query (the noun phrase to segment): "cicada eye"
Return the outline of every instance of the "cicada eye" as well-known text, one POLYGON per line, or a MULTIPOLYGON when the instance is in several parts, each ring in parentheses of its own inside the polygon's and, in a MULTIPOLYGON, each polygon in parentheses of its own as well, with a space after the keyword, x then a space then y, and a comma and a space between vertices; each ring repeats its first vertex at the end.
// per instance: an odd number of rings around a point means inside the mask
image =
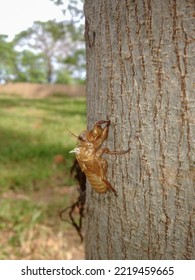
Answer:
POLYGON ((83 136, 78 136, 78 140, 80 141, 84 141, 85 140, 81 137, 83 136))
POLYGON ((82 146, 86 144, 87 142, 87 141, 84 136, 85 135, 79 135, 78 137, 78 141, 77 141, 79 146, 82 146))

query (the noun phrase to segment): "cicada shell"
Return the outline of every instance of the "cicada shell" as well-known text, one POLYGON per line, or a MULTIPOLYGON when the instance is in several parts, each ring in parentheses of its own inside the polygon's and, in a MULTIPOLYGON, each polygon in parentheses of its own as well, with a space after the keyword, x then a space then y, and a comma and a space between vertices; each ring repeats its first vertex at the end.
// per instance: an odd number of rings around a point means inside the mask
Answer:
POLYGON ((103 142, 107 139, 109 131, 110 122, 109 120, 103 121, 103 120, 97 122, 94 126, 92 130, 82 132, 77 138, 78 146, 74 150, 70 151, 76 153, 76 158, 82 170, 85 174, 92 188, 98 193, 104 193, 108 191, 108 190, 113 192, 117 195, 116 191, 111 184, 107 179, 107 173, 108 165, 106 160, 102 156, 103 154, 118 155, 127 153, 130 149, 123 151, 111 151, 107 148, 101 148, 103 142))

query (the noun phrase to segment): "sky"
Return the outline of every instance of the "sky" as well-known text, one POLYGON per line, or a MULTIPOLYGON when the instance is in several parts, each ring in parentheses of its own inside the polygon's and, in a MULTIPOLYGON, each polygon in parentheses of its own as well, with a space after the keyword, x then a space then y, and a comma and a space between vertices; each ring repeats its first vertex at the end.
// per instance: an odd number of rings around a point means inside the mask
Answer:
POLYGON ((61 20, 65 19, 60 7, 55 5, 52 1, 48 0, 0 0, 0 34, 4 34, 8 35, 11 40, 15 35, 22 31, 27 29, 32 26, 33 22, 38 20, 41 21, 46 21, 52 19, 61 20))

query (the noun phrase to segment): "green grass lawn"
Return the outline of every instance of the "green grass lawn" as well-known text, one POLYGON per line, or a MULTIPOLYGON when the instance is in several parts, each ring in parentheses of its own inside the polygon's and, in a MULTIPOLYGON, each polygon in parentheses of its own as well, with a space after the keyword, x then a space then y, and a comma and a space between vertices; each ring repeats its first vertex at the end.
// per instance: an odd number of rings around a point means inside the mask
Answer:
MULTIPOLYGON (((80 98, 74 99, 60 96, 41 99, 25 99, 20 97, 1 95, 0 96, 0 183, 1 191, 8 189, 22 189, 29 190, 33 188, 37 188, 37 184, 41 180, 47 179, 56 174, 56 167, 54 163, 54 157, 59 154, 65 157, 66 165, 66 174, 72 162, 72 156, 68 152, 75 146, 76 140, 68 131, 67 128, 76 134, 82 131, 86 127, 85 98, 80 98)), ((69 184, 67 175, 64 179, 69 184)))
POLYGON ((12 95, 0 94, 0 230, 7 235, 6 241, 9 248, 8 250, 4 241, 0 237, 0 259, 7 258, 12 254, 12 258, 25 258, 25 254, 22 254, 20 249, 30 230, 39 224, 51 227, 55 232, 62 223, 56 214, 64 207, 66 207, 70 201, 68 193, 71 185, 75 184, 74 180, 70 178, 69 171, 75 156, 68 153, 76 144, 76 140, 68 131, 68 129, 77 135, 86 128, 86 111, 85 98, 71 98, 58 95, 41 99, 28 99, 12 95), (10 248, 14 248, 13 252, 10 248))

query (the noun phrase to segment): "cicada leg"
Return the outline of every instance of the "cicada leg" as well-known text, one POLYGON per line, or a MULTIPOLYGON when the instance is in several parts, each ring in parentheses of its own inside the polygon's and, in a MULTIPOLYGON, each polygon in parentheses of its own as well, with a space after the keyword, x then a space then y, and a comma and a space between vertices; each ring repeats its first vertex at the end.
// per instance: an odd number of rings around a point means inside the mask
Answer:
POLYGON ((114 192, 117 197, 117 193, 116 191, 112 186, 109 181, 108 181, 106 176, 107 172, 108 165, 106 160, 102 158, 101 159, 101 155, 105 153, 106 154, 115 155, 119 155, 124 154, 130 151, 130 147, 128 150, 122 151, 111 151, 107 148, 103 148, 96 151, 97 161, 100 168, 101 176, 102 181, 105 183, 109 190, 114 192))
POLYGON ((102 150, 101 148, 101 154, 105 154, 103 153, 113 155, 119 155, 127 153, 130 151, 130 147, 128 150, 122 151, 111 151, 107 148, 103 148, 102 150))
POLYGON ((98 163, 98 164, 100 168, 100 173, 101 179, 106 185, 108 189, 109 190, 114 192, 115 194, 115 196, 117 196, 117 192, 116 191, 112 186, 109 181, 108 181, 106 176, 107 172, 108 165, 105 159, 101 158, 99 158, 98 163))

